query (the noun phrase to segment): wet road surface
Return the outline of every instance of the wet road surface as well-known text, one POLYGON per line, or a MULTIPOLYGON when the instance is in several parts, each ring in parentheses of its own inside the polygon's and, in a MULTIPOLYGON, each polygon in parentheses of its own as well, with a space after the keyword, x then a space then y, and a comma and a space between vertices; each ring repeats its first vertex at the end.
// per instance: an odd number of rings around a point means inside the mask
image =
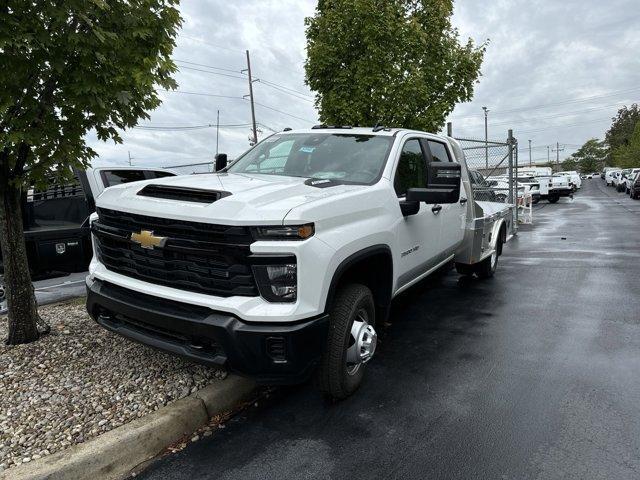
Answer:
POLYGON ((271 398, 233 418, 223 430, 153 464, 140 477, 148 479, 300 479, 304 478, 517 479, 640 479, 640 201, 633 201, 595 179, 585 181, 575 200, 563 199, 555 206, 542 201, 534 210, 534 225, 521 228, 520 235, 505 248, 496 276, 492 280, 464 282, 453 272, 423 283, 395 300, 390 326, 385 332, 361 390, 350 399, 333 405, 320 397, 310 385, 277 390, 271 398))

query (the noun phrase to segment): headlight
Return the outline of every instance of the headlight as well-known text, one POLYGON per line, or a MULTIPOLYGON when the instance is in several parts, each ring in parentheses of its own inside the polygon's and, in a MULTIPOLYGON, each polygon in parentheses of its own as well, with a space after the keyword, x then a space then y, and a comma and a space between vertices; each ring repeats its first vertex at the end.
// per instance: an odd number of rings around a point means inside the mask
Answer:
POLYGON ((314 235, 315 231, 313 222, 312 224, 281 226, 264 226, 254 228, 254 234, 257 240, 304 240, 314 235))
POLYGON ((257 285, 261 295, 264 299, 270 302, 294 302, 297 297, 297 264, 295 263, 295 257, 292 256, 287 259, 293 263, 254 265, 252 266, 257 285))

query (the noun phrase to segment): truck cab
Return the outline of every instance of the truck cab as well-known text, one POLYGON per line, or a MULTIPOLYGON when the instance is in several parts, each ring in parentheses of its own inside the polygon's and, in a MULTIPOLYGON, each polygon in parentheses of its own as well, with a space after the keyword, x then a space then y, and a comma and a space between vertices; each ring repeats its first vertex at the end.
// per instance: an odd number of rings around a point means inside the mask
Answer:
POLYGON ((438 269, 455 263, 460 274, 491 278, 512 226, 512 207, 503 203, 476 200, 461 146, 451 138, 406 129, 323 127, 286 131, 263 140, 219 173, 158 179, 109 188, 97 200, 97 212, 91 217, 95 251, 87 279, 87 310, 105 328, 138 341, 210 365, 221 366, 267 384, 295 384, 315 375, 321 390, 336 399, 353 394, 362 380, 366 364, 375 353, 378 332, 388 315, 392 299, 438 269))

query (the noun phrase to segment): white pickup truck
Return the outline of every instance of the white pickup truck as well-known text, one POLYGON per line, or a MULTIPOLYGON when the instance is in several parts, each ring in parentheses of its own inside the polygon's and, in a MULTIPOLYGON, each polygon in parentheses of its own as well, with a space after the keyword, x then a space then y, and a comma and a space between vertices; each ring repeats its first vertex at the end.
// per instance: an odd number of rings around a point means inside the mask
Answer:
POLYGON ((475 201, 463 151, 454 139, 417 131, 381 128, 319 127, 307 130, 287 131, 266 138, 219 173, 164 178, 107 189, 97 200, 97 214, 91 219, 95 253, 87 276, 87 311, 103 327, 146 344, 207 364, 221 366, 267 384, 299 383, 315 373, 320 389, 334 398, 344 398, 356 390, 376 349, 377 330, 384 324, 394 297, 441 267, 454 263, 462 275, 492 276, 512 226, 512 207, 503 203, 475 201))

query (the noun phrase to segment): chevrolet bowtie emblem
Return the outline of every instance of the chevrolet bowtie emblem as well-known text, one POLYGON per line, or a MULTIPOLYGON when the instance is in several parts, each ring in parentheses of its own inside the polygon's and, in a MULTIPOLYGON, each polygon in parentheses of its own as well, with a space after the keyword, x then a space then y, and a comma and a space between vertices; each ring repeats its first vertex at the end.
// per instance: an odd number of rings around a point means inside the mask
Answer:
POLYGON ((139 233, 131 233, 131 241, 138 244, 143 248, 148 249, 153 249, 157 247, 163 248, 167 240, 167 237, 154 236, 153 231, 143 230, 139 233))

